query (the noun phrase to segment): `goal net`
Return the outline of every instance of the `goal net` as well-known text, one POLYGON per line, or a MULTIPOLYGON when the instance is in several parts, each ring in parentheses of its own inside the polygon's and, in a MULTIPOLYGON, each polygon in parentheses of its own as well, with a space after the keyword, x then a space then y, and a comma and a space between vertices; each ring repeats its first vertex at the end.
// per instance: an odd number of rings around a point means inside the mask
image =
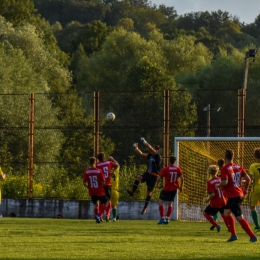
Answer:
MULTIPOLYGON (((176 165, 180 166, 184 174, 184 188, 182 193, 178 192, 174 202, 174 210, 173 219, 196 221, 206 221, 203 215, 203 211, 208 204, 204 202, 205 197, 207 196, 206 183, 209 179, 208 171, 208 166, 212 164, 216 164, 219 158, 224 159, 225 151, 228 149, 232 149, 235 155, 234 162, 239 164, 248 170, 250 165, 254 162, 253 152, 256 147, 260 147, 260 138, 254 137, 184 137, 176 137, 174 141, 174 152, 177 158, 176 165)), ((243 203, 243 213, 249 222, 252 222, 248 201, 246 198, 243 203)))

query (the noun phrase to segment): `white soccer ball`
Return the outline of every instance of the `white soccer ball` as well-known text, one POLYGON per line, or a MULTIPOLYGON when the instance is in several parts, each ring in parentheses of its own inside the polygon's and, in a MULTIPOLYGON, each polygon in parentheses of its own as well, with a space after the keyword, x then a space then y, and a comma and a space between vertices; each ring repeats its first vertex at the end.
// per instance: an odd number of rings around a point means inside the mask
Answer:
POLYGON ((114 113, 110 112, 106 115, 106 117, 107 119, 112 121, 115 120, 115 116, 116 117, 114 113))

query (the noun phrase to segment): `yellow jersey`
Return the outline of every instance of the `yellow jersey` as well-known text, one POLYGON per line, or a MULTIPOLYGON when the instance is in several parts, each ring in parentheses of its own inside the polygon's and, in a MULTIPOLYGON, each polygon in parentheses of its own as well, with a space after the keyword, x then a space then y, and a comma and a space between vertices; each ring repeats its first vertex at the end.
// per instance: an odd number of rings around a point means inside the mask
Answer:
POLYGON ((111 190, 115 190, 118 191, 119 189, 119 166, 118 168, 114 170, 114 172, 111 177, 111 190))
POLYGON ((253 192, 260 193, 260 162, 256 162, 256 163, 251 164, 249 170, 249 174, 253 176, 253 180, 251 188, 251 192, 253 192))

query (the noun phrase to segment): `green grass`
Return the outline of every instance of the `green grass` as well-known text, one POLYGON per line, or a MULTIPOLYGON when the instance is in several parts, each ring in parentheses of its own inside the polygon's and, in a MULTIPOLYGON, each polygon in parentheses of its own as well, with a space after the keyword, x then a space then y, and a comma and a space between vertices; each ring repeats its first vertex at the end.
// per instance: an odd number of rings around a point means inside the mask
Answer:
POLYGON ((239 240, 231 243, 225 242, 229 238, 229 234, 223 225, 220 233, 209 230, 210 224, 205 222, 194 222, 172 221, 167 225, 157 225, 157 221, 145 221, 147 220, 131 221, 121 220, 115 223, 111 222, 107 223, 96 224, 94 220, 39 219, 17 218, 0 218, 0 259, 40 259, 44 260, 51 259, 107 259, 111 260, 120 259, 194 259, 192 260, 204 259, 255 260, 260 258, 260 240, 255 243, 249 243, 249 238, 238 224, 237 228, 239 240))

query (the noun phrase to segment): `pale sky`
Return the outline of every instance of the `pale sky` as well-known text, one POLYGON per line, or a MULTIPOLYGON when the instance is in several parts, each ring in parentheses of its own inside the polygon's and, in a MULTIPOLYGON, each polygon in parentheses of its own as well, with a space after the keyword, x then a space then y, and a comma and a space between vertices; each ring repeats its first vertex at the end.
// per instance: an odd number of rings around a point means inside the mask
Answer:
POLYGON ((178 15, 182 15, 182 14, 190 12, 207 11, 212 12, 210 11, 215 11, 220 10, 229 12, 231 15, 239 17, 240 22, 244 22, 247 24, 254 22, 255 18, 260 14, 260 0, 150 0, 152 4, 158 5, 163 4, 169 7, 174 7, 178 15))

